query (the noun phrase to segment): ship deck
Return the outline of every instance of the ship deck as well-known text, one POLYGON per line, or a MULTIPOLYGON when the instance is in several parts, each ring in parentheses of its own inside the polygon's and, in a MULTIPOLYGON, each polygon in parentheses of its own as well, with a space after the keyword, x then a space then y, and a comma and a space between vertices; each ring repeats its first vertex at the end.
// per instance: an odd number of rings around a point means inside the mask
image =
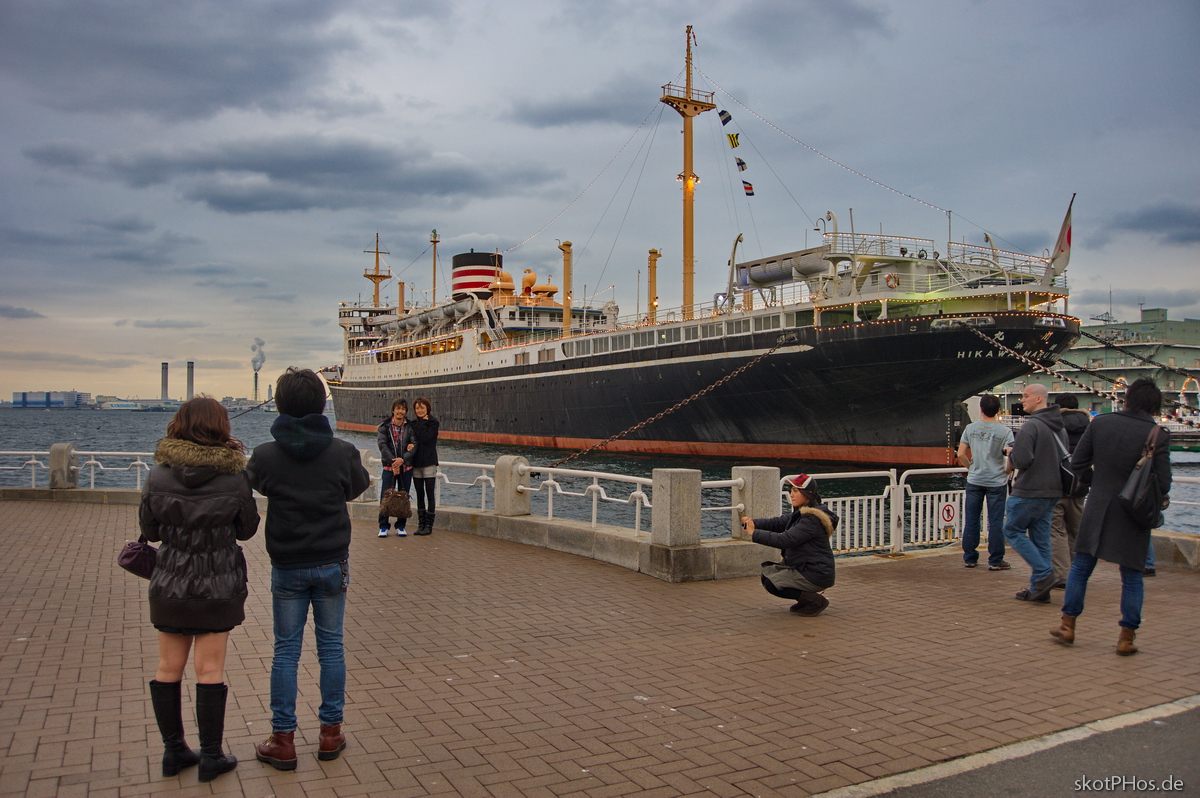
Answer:
MULTIPOLYGON (((863 783, 1200 694, 1199 578, 1195 572, 1166 568, 1148 582, 1139 656, 1114 656, 1119 581, 1114 566, 1098 567, 1074 648, 1056 646, 1046 633, 1058 618, 1057 607, 1013 601, 1028 572, 1017 561, 1009 573, 962 569, 956 553, 840 566, 829 610, 819 618, 800 618, 751 579, 672 584, 571 555, 440 530, 428 538, 377 539, 370 522, 355 522, 347 625, 349 747, 338 761, 316 760, 316 664, 310 637, 301 663, 299 769, 283 773, 253 760, 252 746, 269 732, 268 691, 272 645, 267 563, 261 533, 245 545, 252 580, 247 622, 232 634, 226 672, 231 691, 225 745, 243 761, 212 784, 215 794, 301 796, 807 795, 863 783), (473 562, 478 582, 463 584, 446 566, 473 562)), ((197 791, 195 768, 169 779, 159 776, 160 745, 145 685, 157 659, 147 615, 144 582, 116 568, 114 555, 135 528, 135 505, 0 501, 0 591, 5 652, 0 662, 0 795, 134 796, 197 791)), ((1086 763, 1073 759, 1070 768, 1038 770, 1032 794, 1066 794, 1086 763)), ((1164 777, 1142 767, 1125 775, 1164 777)))

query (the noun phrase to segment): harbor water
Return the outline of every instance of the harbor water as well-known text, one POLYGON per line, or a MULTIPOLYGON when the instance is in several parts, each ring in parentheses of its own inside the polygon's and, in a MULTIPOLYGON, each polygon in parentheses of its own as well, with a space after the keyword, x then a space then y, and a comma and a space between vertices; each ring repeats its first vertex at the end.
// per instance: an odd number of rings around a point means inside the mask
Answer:
MULTIPOLYGON (((52 443, 71 443, 82 452, 153 452, 171 416, 169 412, 104 411, 71 409, 24 409, 0 408, 0 451, 47 451, 52 443)), ((700 460, 691 458, 596 452, 563 464, 567 468, 650 478, 654 468, 693 468, 701 471, 703 480, 727 480, 734 465, 777 465, 783 473, 811 473, 846 472, 854 469, 826 464, 756 460, 750 450, 745 459, 700 460)), ((438 446, 441 461, 493 464, 499 456, 510 454, 523 456, 533 465, 547 466, 572 452, 443 441, 438 446)), ((249 448, 271 440, 270 427, 278 414, 259 410, 232 414, 233 432, 249 448)), ((1200 535, 1200 507, 1176 503, 1166 513, 1165 529, 1200 535)), ((873 494, 881 488, 880 479, 841 479, 824 483, 823 492, 830 497, 873 494)), ((442 504, 479 507, 480 489, 440 485, 442 504)), ((1176 476, 1200 477, 1200 452, 1171 452, 1173 471, 1176 476)), ((590 519, 590 502, 579 499, 558 498, 554 506, 555 516, 590 519)), ((705 513, 704 537, 720 537, 728 534, 729 517, 723 513, 705 513)), ((601 522, 632 525, 632 507, 603 505, 601 522)), ((134 477, 123 471, 98 474, 97 487, 134 487, 134 477)), ((1200 484, 1177 484, 1171 493, 1174 502, 1200 502, 1200 484)), ((20 471, 0 470, 0 486, 17 487, 30 485, 29 469, 20 471)), ((336 434, 360 448, 377 452, 374 434, 340 431, 336 434)), ((921 488, 961 487, 964 481, 961 475, 924 478, 921 488)), ((564 480, 564 489, 582 491, 588 480, 564 480)), ((534 495, 534 513, 544 512, 545 492, 534 495)), ((456 481, 470 481, 474 478, 465 471, 450 475, 456 481)), ((16 466, 19 458, 2 458, 0 466, 16 466)), ((46 485, 45 473, 39 475, 39 485, 46 485)))

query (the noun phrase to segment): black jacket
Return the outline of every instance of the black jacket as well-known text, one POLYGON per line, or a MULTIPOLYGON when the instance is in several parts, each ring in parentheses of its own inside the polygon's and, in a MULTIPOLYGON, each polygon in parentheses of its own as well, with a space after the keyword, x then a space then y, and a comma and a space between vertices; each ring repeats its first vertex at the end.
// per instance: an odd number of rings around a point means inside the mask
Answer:
POLYGON ((265 526, 266 549, 274 567, 284 569, 322 566, 347 560, 351 534, 351 524, 346 503, 364 492, 371 481, 357 449, 347 441, 334 438, 328 419, 320 413, 298 418, 281 414, 271 427, 275 441, 256 446, 247 466, 251 485, 269 500, 265 526))
POLYGON ((1061 413, 1061 419, 1068 438, 1068 451, 1073 453, 1088 426, 1092 416, 1086 411, 1075 409, 1063 409, 1061 413))
POLYGON ((242 550, 236 541, 250 539, 257 531, 259 516, 245 471, 246 459, 242 453, 224 447, 206 446, 183 440, 164 438, 159 441, 155 455, 156 464, 148 474, 139 509, 139 526, 148 540, 162 543, 149 587, 150 620, 153 625, 181 628, 223 630, 238 625, 244 620, 244 604, 247 594, 247 567, 242 550))
POLYGON ((413 459, 417 454, 419 446, 415 446, 413 450, 408 450, 407 445, 416 443, 413 424, 412 420, 406 420, 403 426, 397 442, 393 442, 391 417, 377 427, 377 443, 384 468, 389 468, 397 457, 401 458, 406 466, 413 466, 413 459))
MULTIPOLYGON (((1085 504, 1076 538, 1076 551, 1140 571, 1144 569, 1152 530, 1139 528, 1116 500, 1138 459, 1150 431, 1156 422, 1145 412, 1124 410, 1097 416, 1089 425, 1072 456, 1072 466, 1084 481, 1090 481, 1091 489, 1085 504)), ((1160 431, 1154 455, 1154 471, 1164 495, 1170 490, 1172 475, 1169 453, 1169 431, 1160 431)))
POLYGON ((753 542, 781 549, 785 566, 797 569, 808 581, 823 589, 833 586, 835 577, 834 558, 831 547, 830 540, 838 522, 838 516, 823 504, 802 507, 798 510, 774 518, 754 519, 755 529, 752 536, 753 542))
POLYGON ((418 417, 411 420, 411 424, 416 442, 415 455, 412 459, 411 465, 416 468, 439 465, 438 454, 436 448, 440 424, 436 418, 431 417, 424 419, 418 417))

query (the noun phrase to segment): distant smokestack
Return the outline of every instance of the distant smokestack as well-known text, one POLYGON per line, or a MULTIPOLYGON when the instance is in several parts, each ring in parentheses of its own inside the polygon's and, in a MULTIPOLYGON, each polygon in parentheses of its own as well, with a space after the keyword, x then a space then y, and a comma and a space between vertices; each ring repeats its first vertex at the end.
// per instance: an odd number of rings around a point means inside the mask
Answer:
POLYGON ((257 403, 259 394, 258 391, 258 384, 259 374, 255 370, 254 376, 253 401, 257 403))
POLYGON ((194 395, 194 362, 188 361, 186 365, 186 399, 191 400, 194 395))
POLYGON ((161 400, 168 400, 168 362, 162 362, 161 367, 161 400))

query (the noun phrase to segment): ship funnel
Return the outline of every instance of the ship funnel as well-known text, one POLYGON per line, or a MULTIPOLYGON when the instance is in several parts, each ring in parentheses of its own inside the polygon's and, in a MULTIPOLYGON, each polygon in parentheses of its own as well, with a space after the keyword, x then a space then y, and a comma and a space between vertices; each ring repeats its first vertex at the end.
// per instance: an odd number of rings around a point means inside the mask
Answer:
POLYGON ((452 290, 454 299, 462 299, 470 297, 487 298, 492 294, 488 286, 496 280, 497 274, 503 267, 503 255, 497 254, 471 252, 452 256, 452 290))

